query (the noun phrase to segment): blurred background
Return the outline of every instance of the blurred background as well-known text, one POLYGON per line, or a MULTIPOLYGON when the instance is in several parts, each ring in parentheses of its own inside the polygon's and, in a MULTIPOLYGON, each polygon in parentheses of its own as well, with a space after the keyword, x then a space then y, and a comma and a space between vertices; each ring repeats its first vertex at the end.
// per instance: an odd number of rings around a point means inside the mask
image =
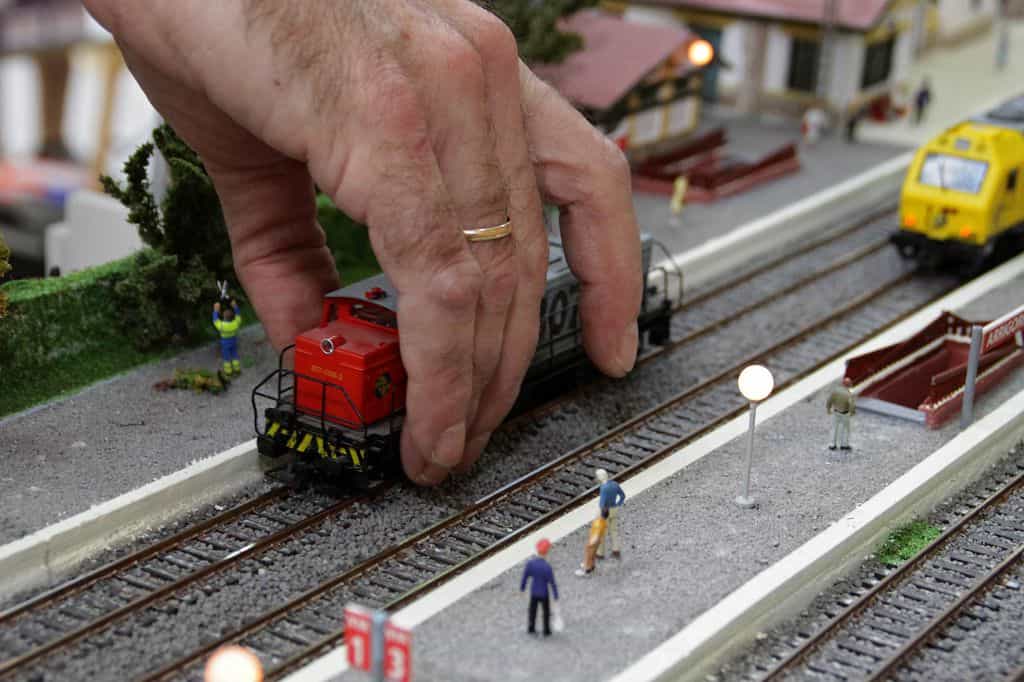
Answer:
POLYGON ((0 232, 11 251, 12 278, 45 275, 45 227, 61 218, 69 193, 81 187, 98 188, 97 176, 103 172, 120 178, 122 165, 131 152, 149 137, 158 117, 127 70, 109 34, 88 15, 78 0, 0 0, 0 232))

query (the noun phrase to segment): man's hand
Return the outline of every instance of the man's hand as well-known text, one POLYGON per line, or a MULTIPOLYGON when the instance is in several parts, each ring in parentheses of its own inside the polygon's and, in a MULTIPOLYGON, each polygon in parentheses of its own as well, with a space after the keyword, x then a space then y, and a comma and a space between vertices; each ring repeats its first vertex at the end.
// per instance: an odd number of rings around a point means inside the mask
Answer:
POLYGON ((160 113, 201 156, 214 181, 228 223, 236 270, 274 345, 283 346, 318 321, 321 295, 340 281, 314 212, 314 181, 350 216, 368 225, 374 252, 400 293, 401 354, 409 376, 402 458, 408 476, 426 485, 442 481, 451 469, 471 466, 513 402, 535 346, 547 263, 547 244, 540 199, 562 206, 562 232, 569 264, 582 284, 580 307, 587 353, 604 372, 620 377, 633 366, 637 345, 636 319, 640 296, 639 239, 630 198, 628 169, 620 152, 518 61, 514 38, 501 21, 467 0, 293 0, 85 0, 86 7, 114 34, 132 71, 160 113), (508 219, 515 225, 512 238, 468 244, 461 229, 496 225, 508 219))

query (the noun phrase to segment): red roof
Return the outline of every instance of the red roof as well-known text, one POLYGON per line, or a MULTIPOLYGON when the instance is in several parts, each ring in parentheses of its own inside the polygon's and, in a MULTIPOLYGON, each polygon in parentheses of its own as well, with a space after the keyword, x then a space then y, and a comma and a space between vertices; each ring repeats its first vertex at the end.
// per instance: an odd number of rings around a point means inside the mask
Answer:
MULTIPOLYGON (((566 19, 561 26, 564 30, 580 34, 584 41, 584 48, 571 55, 561 64, 541 64, 534 67, 535 72, 576 105, 596 109, 605 109, 613 105, 632 90, 643 78, 681 47, 697 37, 683 28, 630 22, 597 10, 583 10, 566 19)), ((679 75, 697 70, 691 65, 679 75)))
MULTIPOLYGON (((639 0, 637 4, 661 5, 693 10, 702 10, 754 17, 820 24, 824 23, 829 0, 639 0)), ((856 30, 869 30, 878 23, 891 0, 832 0, 837 8, 836 24, 841 27, 856 30)))

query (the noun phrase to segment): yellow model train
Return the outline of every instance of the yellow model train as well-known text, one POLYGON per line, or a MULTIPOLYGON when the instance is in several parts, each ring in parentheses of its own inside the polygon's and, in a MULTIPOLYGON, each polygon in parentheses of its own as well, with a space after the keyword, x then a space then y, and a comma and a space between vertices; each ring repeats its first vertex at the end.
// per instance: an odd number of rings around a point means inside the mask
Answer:
POLYGON ((982 115, 955 125, 918 150, 910 166, 902 188, 900 203, 900 230, 891 238, 902 255, 933 267, 953 263, 961 264, 968 271, 975 271, 990 261, 995 251, 1007 249, 1019 250, 1024 240, 1024 120, 1024 96, 1018 96, 982 115))

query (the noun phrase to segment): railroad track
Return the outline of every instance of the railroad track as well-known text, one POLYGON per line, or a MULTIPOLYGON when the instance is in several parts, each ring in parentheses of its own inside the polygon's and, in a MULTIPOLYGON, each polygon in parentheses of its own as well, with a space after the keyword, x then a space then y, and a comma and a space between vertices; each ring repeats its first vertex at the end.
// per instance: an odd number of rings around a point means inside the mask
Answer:
MULTIPOLYGON (((909 676, 927 680, 928 674, 914 667, 920 654, 932 647, 944 649, 954 646, 950 631, 965 614, 999 610, 988 601, 989 593, 1000 585, 1009 573, 1020 570, 1024 541, 1024 466, 1020 465, 980 504, 953 524, 917 556, 890 573, 838 613, 816 633, 802 637, 803 641, 772 667, 747 676, 764 682, 795 679, 890 680, 909 676)), ((1013 679, 1022 672, 1018 670, 1005 679, 1013 679)))
MULTIPOLYGON (((66 648, 129 615, 137 613, 203 580, 232 569, 245 560, 262 554, 342 513, 367 497, 321 503, 292 494, 285 488, 277 488, 257 498, 224 512, 157 543, 74 579, 0 613, 0 680, 51 653, 66 648)), ((369 495, 376 496, 395 483, 386 483, 373 490, 369 495)))
MULTIPOLYGON (((277 678, 340 641, 340 608, 351 599, 374 606, 399 607, 518 539, 539 525, 589 500, 594 490, 591 471, 599 465, 621 479, 629 476, 746 409, 733 384, 741 367, 756 361, 771 365, 782 387, 950 289, 946 283, 913 287, 911 272, 902 272, 771 344, 753 340, 753 350, 743 351, 712 375, 599 437, 477 501, 466 510, 341 573, 279 607, 226 631, 144 677, 149 680, 196 676, 204 656, 226 642, 241 642, 263 655, 270 679, 277 678)), ((800 253, 746 273, 731 284, 701 294, 686 305, 683 312, 717 309, 658 354, 685 353, 690 345, 717 330, 740 323, 744 316, 839 274, 878 253, 885 243, 850 228, 839 237, 832 235, 802 249, 800 253), (824 264, 808 269, 799 259, 834 250, 841 239, 860 240, 851 252, 824 257, 824 264), (772 267, 788 269, 789 274, 781 277, 772 267), (731 306, 718 303, 723 296, 733 299, 731 306)), ((47 668, 43 656, 64 652, 134 610, 126 603, 84 624, 35 645, 0 664, 0 681, 14 674, 47 668)), ((241 547, 225 550, 221 563, 210 563, 186 576, 175 576, 162 588, 139 595, 131 602, 155 609, 184 588, 270 547, 246 541, 241 547)), ((293 524, 308 528, 341 512, 346 503, 340 503, 293 524)), ((22 606, 12 618, 35 618, 37 603, 22 606)), ((282 543, 291 532, 283 528, 266 536, 282 543)), ((883 218, 876 214, 856 227, 861 228, 883 218)))
MULTIPOLYGON (((899 316, 883 300, 912 280, 907 273, 868 291, 822 319, 751 355, 585 445, 482 498, 467 509, 301 595, 286 604, 170 663, 143 679, 150 681, 195 676, 205 656, 220 646, 235 641, 259 653, 268 664, 267 679, 277 679, 342 642, 340 617, 344 604, 352 600, 375 607, 397 609, 505 547, 544 523, 590 500, 595 490, 591 472, 598 465, 623 480, 747 409, 733 382, 741 367, 755 361, 766 362, 779 371, 781 387, 793 382, 809 371, 841 353, 864 336, 892 323, 899 316)), ((904 300, 905 312, 917 309, 923 300, 914 303, 904 300)))

